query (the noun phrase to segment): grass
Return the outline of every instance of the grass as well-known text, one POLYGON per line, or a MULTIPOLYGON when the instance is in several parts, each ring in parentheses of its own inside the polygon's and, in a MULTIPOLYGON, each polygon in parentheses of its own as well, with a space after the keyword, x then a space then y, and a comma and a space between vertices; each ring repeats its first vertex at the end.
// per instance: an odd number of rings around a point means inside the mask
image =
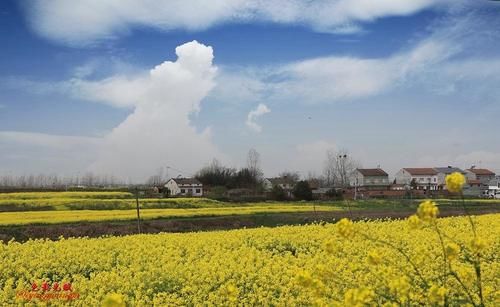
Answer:
MULTIPOLYGON (((11 225, 46 224, 55 224, 80 222, 119 221, 132 220, 136 219, 136 210, 79 210, 77 211, 45 211, 15 212, 4 212, 0 213, 0 225, 6 226, 11 225)), ((141 219, 174 218, 187 217, 231 216, 275 213, 308 212, 314 211, 312 207, 301 205, 268 205, 266 206, 250 206, 236 207, 214 208, 165 209, 149 209, 141 211, 141 219)), ((343 210, 337 207, 327 206, 317 206, 316 211, 330 211, 343 210)))

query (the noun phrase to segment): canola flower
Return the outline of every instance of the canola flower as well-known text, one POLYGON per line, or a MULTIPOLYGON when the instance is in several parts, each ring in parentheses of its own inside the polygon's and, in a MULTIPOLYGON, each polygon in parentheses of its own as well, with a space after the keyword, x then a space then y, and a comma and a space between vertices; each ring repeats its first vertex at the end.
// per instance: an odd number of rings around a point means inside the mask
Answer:
POLYGON ((418 215, 412 215, 408 218, 408 222, 411 229, 416 229, 420 227, 421 225, 421 221, 418 215))
POLYGON ((461 192, 464 185, 466 181, 465 176, 459 172, 454 172, 454 173, 447 175, 445 179, 446 187, 448 191, 455 193, 461 192))
POLYGON ((359 289, 350 289, 346 291, 344 300, 345 306, 351 306, 360 307, 365 306, 373 301, 375 295, 374 291, 368 288, 363 288, 359 289))
POLYGON ((411 286, 408 277, 404 276, 405 277, 400 277, 392 280, 388 282, 389 293, 393 296, 397 298, 400 302, 405 303, 407 302, 409 293, 411 289, 411 286))
POLYGON ((435 220, 439 214, 439 210, 436 203, 432 201, 428 200, 426 200, 420 204, 417 210, 417 215, 421 220, 425 222, 429 222, 435 220))
POLYGON ((105 298, 102 304, 102 307, 126 307, 126 304, 122 295, 120 294, 115 293, 111 293, 105 298))
POLYGON ((338 233, 342 236, 346 238, 351 238, 355 233, 354 226, 352 221, 346 218, 342 218, 336 225, 338 233))
POLYGON ((486 241, 481 238, 475 238, 471 240, 470 244, 471 248, 474 253, 479 254, 483 252, 485 250, 486 246, 486 241))
MULTIPOLYGON (((441 261, 436 261, 443 253, 438 241, 428 239, 436 235, 429 226, 415 231, 408 228, 407 221, 396 221, 342 222, 346 229, 355 229, 355 233, 367 233, 376 238, 390 242, 406 251, 428 284, 423 283, 411 265, 394 249, 380 245, 357 234, 346 239, 338 231, 338 223, 179 234, 132 235, 123 237, 83 238, 62 239, 58 241, 32 240, 22 243, 12 241, 0 246, 0 305, 22 305, 31 306, 44 305, 41 301, 28 301, 16 297, 17 291, 30 290, 33 282, 71 283, 73 291, 80 296, 72 302, 50 301, 49 306, 102 306, 106 301, 129 306, 307 306, 316 305, 320 306, 410 305, 439 305, 445 301, 452 306, 467 302, 468 294, 452 276, 447 277, 446 286, 442 285, 441 261), (366 263, 367 251, 375 251, 384 261, 374 266, 366 263), (330 251, 325 250, 328 241, 333 242, 330 251)), ((485 306, 495 306, 497 297, 500 215, 477 216, 476 223, 482 260, 481 267, 485 306)), ((471 244, 470 229, 466 217, 439 219, 440 228, 460 246, 469 250, 471 244)), ((474 289, 476 282, 474 267, 464 261, 465 257, 457 257, 452 265, 468 289, 474 289)), ((480 299, 472 292, 477 306, 480 299)))
POLYGON ((450 260, 450 261, 455 259, 459 256, 460 250, 460 246, 454 243, 448 243, 445 248, 446 257, 450 260))
POLYGON ((447 289, 443 287, 436 285, 432 285, 430 289, 429 290, 429 302, 433 304, 436 304, 441 306, 444 305, 447 291, 447 289))
POLYGON ((368 253, 367 260, 368 264, 373 265, 378 265, 382 263, 383 259, 381 255, 376 251, 371 251, 368 253))

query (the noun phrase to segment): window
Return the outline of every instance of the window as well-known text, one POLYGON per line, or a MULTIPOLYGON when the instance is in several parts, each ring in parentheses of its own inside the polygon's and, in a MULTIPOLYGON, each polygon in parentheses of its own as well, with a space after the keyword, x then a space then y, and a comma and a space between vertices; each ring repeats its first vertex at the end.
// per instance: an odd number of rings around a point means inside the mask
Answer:
POLYGON ((184 194, 185 193, 185 189, 181 189, 181 193, 184 194))
POLYGON ((201 189, 196 189, 196 193, 198 194, 201 193, 201 189))

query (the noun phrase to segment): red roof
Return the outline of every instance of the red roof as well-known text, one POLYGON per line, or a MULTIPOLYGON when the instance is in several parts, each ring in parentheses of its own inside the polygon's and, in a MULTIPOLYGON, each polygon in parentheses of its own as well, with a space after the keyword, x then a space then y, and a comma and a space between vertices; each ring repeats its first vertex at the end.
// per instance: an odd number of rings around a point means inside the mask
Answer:
POLYGON ((437 175, 437 172, 432 168, 404 168, 404 170, 405 170, 412 175, 437 175))
POLYGON ((481 184, 481 181, 480 180, 476 180, 470 179, 466 182, 469 184, 481 184))
POLYGON ((374 168, 376 169, 357 169, 357 171, 361 173, 364 176, 388 176, 388 174, 386 172, 379 168, 374 168))
POLYGON ((467 170, 477 175, 490 175, 494 176, 495 174, 495 173, 487 169, 482 169, 472 168, 467 170))

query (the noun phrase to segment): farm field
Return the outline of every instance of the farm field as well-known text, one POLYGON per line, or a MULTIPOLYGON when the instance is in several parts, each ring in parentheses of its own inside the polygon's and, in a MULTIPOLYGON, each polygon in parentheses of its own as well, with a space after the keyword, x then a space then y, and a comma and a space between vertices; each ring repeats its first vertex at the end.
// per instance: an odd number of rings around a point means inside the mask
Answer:
MULTIPOLYGON (((54 224, 75 222, 104 221, 120 221, 136 219, 136 209, 130 210, 86 210, 64 211, 40 211, 18 212, 4 212, 0 213, 0 225, 50 224, 54 224)), ((176 209, 149 209, 141 210, 141 219, 148 219, 189 217, 241 215, 268 213, 307 212, 313 211, 312 207, 307 206, 287 205, 276 205, 260 206, 256 205, 254 206, 232 207, 220 208, 216 207, 212 208, 176 209)), ((317 206, 316 211, 329 211, 340 210, 339 208, 326 206, 317 206)))
MULTIPOLYGON (((267 214, 314 214, 313 220, 319 220, 332 219, 331 212, 356 212, 361 219, 365 213, 367 218, 407 216, 416 209, 420 200, 360 200, 356 201, 274 202, 256 202, 250 203, 224 202, 203 198, 143 198, 139 200, 142 220, 203 218, 233 216, 238 217, 267 214)), ((90 222, 112 222, 127 221, 131 222, 136 219, 136 202, 133 194, 126 192, 30 192, 26 193, 6 193, 0 194, 0 225, 4 228, 9 226, 30 225, 47 225, 90 222)), ((497 200, 465 200, 466 206, 474 213, 487 213, 498 212, 500 204, 497 200)), ((440 200, 440 208, 451 215, 463 213, 461 200, 440 200)), ((4 240, 6 234, 4 230, 4 240)))
MULTIPOLYGON (((500 215, 473 216, 479 241, 471 241, 473 237, 468 219, 464 217, 436 219, 437 226, 444 235, 445 246, 459 246, 444 256, 438 235, 433 227, 422 225, 414 229, 408 221, 380 221, 281 227, 181 234, 136 235, 123 237, 64 239, 58 241, 32 240, 25 243, 10 242, 0 245, 0 301, 10 304, 22 303, 24 298, 15 294, 31 289, 32 283, 71 284, 72 292, 79 296, 69 303, 76 306, 99 306, 103 300, 126 303, 130 306, 158 305, 165 306, 210 305, 272 305, 276 306, 313 305, 381 305, 388 302, 397 305, 439 305, 445 301, 451 305, 459 305, 471 299, 476 304, 480 303, 473 265, 466 261, 475 254, 480 256, 482 297, 485 306, 497 306, 500 244, 500 215), (461 285, 452 275, 440 276, 447 262, 460 279, 461 285), (395 249, 381 243, 388 241, 407 255, 412 262, 413 266, 395 249)), ((51 301, 55 306, 59 301, 51 301)))

